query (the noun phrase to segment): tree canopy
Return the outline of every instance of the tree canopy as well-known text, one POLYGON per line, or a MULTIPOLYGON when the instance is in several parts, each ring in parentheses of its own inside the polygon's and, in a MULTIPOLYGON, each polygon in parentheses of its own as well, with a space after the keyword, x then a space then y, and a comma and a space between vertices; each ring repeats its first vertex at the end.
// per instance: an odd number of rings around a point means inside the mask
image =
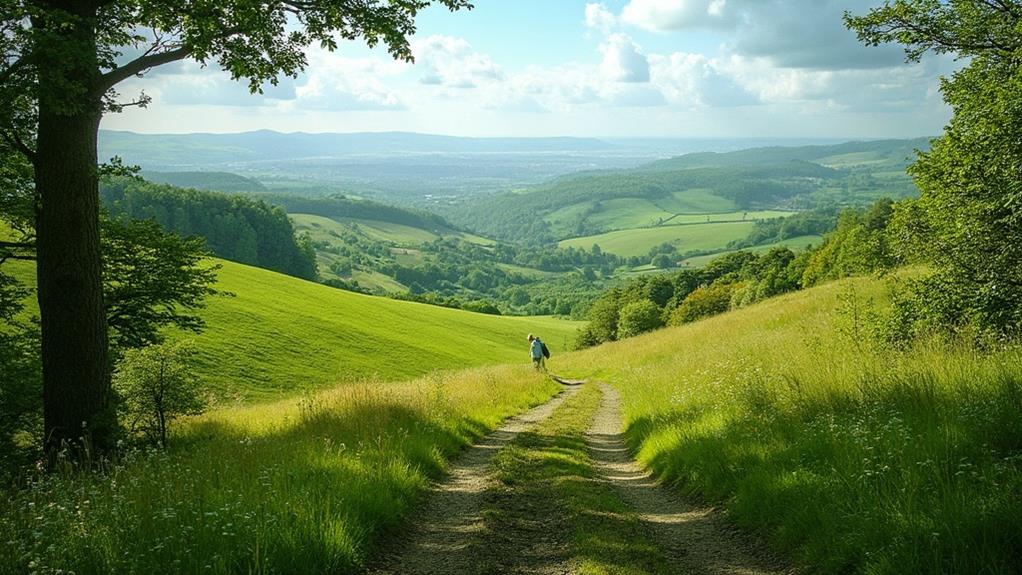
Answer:
POLYGON ((224 69, 235 80, 246 81, 253 93, 282 76, 296 76, 307 64, 306 50, 314 44, 333 51, 342 40, 361 39, 370 46, 382 46, 397 59, 412 60, 408 37, 415 32, 415 16, 432 3, 454 10, 471 7, 465 0, 13 0, 0 3, 0 138, 1 164, 14 165, 6 156, 20 154, 30 165, 31 188, 35 236, 43 373, 45 434, 51 454, 65 444, 89 445, 101 451, 111 443, 116 423, 110 400, 110 372, 100 249, 97 138, 101 116, 134 105, 145 106, 150 100, 144 93, 126 101, 115 90, 120 81, 144 75, 153 68, 186 58, 224 69))
POLYGON ((968 63, 940 83, 944 99, 952 107, 953 117, 930 151, 922 154, 910 169, 922 194, 914 212, 925 220, 916 227, 927 231, 927 241, 918 243, 937 267, 934 279, 921 285, 922 297, 938 296, 949 304, 942 307, 943 323, 973 324, 1002 333, 1022 329, 1022 150, 1022 33, 1022 3, 1012 0, 896 0, 859 17, 846 15, 846 22, 867 45, 895 42, 903 44, 909 61, 919 61, 926 52, 953 55, 968 63))

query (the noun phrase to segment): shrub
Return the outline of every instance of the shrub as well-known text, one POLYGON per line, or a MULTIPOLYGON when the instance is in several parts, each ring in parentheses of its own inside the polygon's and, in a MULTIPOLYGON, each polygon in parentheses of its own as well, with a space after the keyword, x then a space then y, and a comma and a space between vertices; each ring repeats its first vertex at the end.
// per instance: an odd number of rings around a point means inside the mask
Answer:
POLYGON ((151 346, 126 352, 113 377, 113 384, 122 401, 121 406, 131 432, 143 434, 147 439, 165 448, 167 443, 167 432, 170 422, 178 416, 200 414, 204 409, 206 403, 197 386, 197 377, 191 372, 190 361, 194 351, 186 344, 172 343, 151 346))
POLYGON ((701 318, 729 311, 733 293, 737 290, 745 288, 745 282, 741 283, 716 283, 698 288, 690 294, 685 299, 672 313, 668 323, 673 326, 694 321, 701 318))
POLYGON ((645 300, 628 304, 621 309, 618 324, 618 337, 623 338, 638 335, 653 330, 662 326, 660 315, 661 309, 651 301, 645 300))

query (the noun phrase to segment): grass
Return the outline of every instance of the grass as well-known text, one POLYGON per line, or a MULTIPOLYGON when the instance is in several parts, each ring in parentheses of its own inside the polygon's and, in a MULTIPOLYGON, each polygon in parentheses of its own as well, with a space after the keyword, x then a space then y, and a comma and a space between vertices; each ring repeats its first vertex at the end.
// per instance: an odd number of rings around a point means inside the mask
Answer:
POLYGON ((288 214, 298 232, 308 232, 314 240, 340 244, 340 240, 335 234, 357 231, 368 238, 377 241, 390 242, 401 245, 417 245, 435 240, 439 236, 430 231, 401 224, 371 220, 336 220, 320 216, 307 214, 288 214))
MULTIPOLYGON (((767 251, 775 247, 787 247, 797 252, 807 249, 810 246, 818 246, 822 241, 824 237, 816 235, 807 235, 790 238, 777 242, 744 248, 742 251, 747 251, 755 253, 759 253, 767 251)), ((706 265, 715 259, 722 256, 740 250, 731 250, 717 253, 689 258, 683 261, 683 265, 695 267, 701 267, 706 265)))
POLYGON ((132 453, 102 473, 80 473, 70 470, 35 477, 27 488, 8 492, 0 502, 0 521, 4 526, 0 547, 0 573, 351 573, 358 572, 374 545, 395 527, 428 485, 442 473, 449 457, 507 417, 548 399, 560 387, 526 367, 482 368, 453 375, 436 374, 421 380, 390 384, 367 382, 284 402, 219 411, 187 422, 173 438, 170 453, 132 453))
POLYGON ((679 251, 724 249, 729 242, 745 238, 753 228, 754 221, 732 223, 714 223, 670 226, 616 231, 592 236, 573 238, 559 242, 559 246, 591 249, 592 245, 598 244, 604 252, 612 253, 625 257, 646 255, 652 247, 665 243, 676 245, 679 251))
MULTIPOLYGON (((415 377, 437 370, 451 370, 483 365, 527 361, 527 333, 537 333, 556 351, 572 338, 580 323, 547 317, 510 317, 492 316, 348 292, 245 265, 219 261, 224 266, 219 275, 218 288, 234 293, 236 297, 212 298, 200 313, 208 325, 202 334, 175 332, 175 336, 193 340, 197 351, 197 369, 207 388, 222 401, 269 401, 371 377, 387 381, 415 377)), ((4 268, 31 285, 35 273, 29 262, 9 262, 4 268)), ((34 310, 35 300, 28 302, 34 310)))
POLYGON ((662 550, 648 539, 637 515, 619 497, 609 484, 597 480, 597 472, 586 448, 585 433, 600 403, 601 393, 596 385, 586 385, 533 430, 523 433, 494 457, 493 465, 498 482, 487 493, 488 504, 483 512, 485 529, 474 544, 478 549, 477 573, 504 573, 512 571, 508 566, 529 563, 540 573, 543 561, 567 560, 578 575, 668 573, 662 550), (549 556, 550 549, 562 549, 565 557, 549 556), (528 548, 537 545, 543 548, 539 554, 528 548))
POLYGON ((698 188, 673 192, 669 197, 654 200, 657 206, 670 213, 695 213, 699 214, 706 213, 725 213, 734 211, 736 207, 733 201, 714 194, 712 190, 698 188))
POLYGON ((523 361, 527 352, 525 337, 531 331, 554 343, 572 336, 578 323, 542 317, 514 318, 485 315, 347 292, 250 267, 223 261, 219 287, 235 293, 237 297, 212 299, 201 315, 207 322, 206 332, 190 337, 196 344, 200 369, 209 386, 222 397, 267 400, 368 377, 390 380, 413 377, 439 369, 455 369, 478 365, 523 361))
POLYGON ((641 462, 678 490, 725 505, 739 525, 760 533, 796 561, 823 573, 1018 573, 1022 568, 1022 426, 1022 348, 1017 346, 986 352, 930 340, 905 351, 878 350, 845 335, 849 327, 837 296, 844 292, 882 303, 886 297, 882 281, 861 279, 826 285, 682 327, 667 329, 562 358, 563 373, 611 380, 622 394, 629 440, 641 462))

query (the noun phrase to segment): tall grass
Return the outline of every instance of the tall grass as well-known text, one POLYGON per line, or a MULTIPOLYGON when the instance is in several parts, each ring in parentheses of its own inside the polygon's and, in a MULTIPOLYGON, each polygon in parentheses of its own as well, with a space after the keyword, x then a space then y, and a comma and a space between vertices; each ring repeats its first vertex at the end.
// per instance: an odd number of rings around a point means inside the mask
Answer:
POLYGON ((568 358, 576 372, 607 378, 620 389, 625 405, 628 437, 641 462, 682 491, 725 505, 737 522, 763 534, 797 560, 826 573, 862 572, 877 573, 1016 573, 1022 570, 1022 365, 1022 349, 1016 346, 985 352, 940 341, 925 341, 903 352, 875 349, 844 336, 838 293, 853 288, 863 298, 884 299, 882 283, 864 278, 785 296, 735 313, 597 348, 568 358))
POLYGON ((0 502, 0 573, 275 573, 352 572, 362 564, 376 539, 394 526, 431 480, 441 474, 449 456, 508 416, 551 397, 559 387, 527 368, 481 368, 454 375, 436 374, 414 382, 391 384, 354 384, 300 399, 216 412, 188 422, 170 444, 177 447, 168 453, 135 452, 97 475, 69 470, 55 474, 41 474, 0 502))

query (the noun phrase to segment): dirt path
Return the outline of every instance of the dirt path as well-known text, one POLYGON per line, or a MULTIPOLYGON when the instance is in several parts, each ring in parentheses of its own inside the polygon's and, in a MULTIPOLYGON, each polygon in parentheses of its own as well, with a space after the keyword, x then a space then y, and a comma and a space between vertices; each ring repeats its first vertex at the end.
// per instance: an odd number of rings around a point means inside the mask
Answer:
POLYGON ((718 511, 712 508, 695 506, 682 500, 679 496, 663 488, 632 459, 624 441, 619 396, 616 390, 606 384, 602 384, 603 400, 587 436, 590 453, 602 477, 614 486, 622 500, 636 511, 656 542, 665 552, 678 573, 733 574, 769 574, 790 572, 759 545, 727 523, 718 511))
POLYGON ((436 486, 420 510, 409 520, 409 531, 388 546, 388 550, 367 573, 374 575, 461 575, 471 572, 476 559, 472 546, 473 538, 484 528, 481 514, 486 488, 492 480, 489 474, 491 458, 522 432, 549 417, 564 400, 577 391, 579 387, 566 387, 562 393, 545 403, 509 420, 453 461, 447 478, 436 486))

